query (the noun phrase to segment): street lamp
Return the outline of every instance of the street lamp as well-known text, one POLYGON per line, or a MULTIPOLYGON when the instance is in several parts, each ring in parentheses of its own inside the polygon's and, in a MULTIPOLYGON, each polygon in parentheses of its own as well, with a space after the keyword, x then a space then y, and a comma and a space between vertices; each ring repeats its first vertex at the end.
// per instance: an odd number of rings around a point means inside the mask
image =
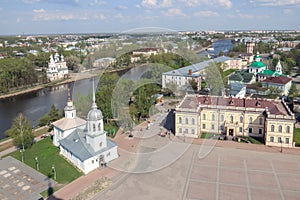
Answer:
POLYGON ((39 163, 37 155, 35 158, 36 162, 36 166, 38 172, 39 170, 39 163))
POLYGON ((22 157, 22 161, 24 164, 24 150, 22 149, 20 149, 21 157, 22 157))
POLYGON ((282 153, 283 152, 282 145, 282 138, 280 138, 281 147, 280 152, 282 153))
POLYGON ((56 180, 56 172, 54 164, 52 164, 52 170, 54 174, 54 180, 56 180))

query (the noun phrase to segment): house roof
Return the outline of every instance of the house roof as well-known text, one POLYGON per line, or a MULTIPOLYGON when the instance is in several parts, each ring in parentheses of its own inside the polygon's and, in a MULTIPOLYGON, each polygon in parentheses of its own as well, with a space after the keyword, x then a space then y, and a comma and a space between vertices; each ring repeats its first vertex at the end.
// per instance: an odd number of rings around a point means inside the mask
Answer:
POLYGON ((291 81, 292 81, 292 79, 288 77, 284 76, 279 76, 277 77, 269 77, 262 81, 262 82, 269 83, 280 84, 284 84, 284 85, 291 81))
POLYGON ((275 71, 268 69, 266 69, 264 70, 257 74, 263 75, 270 76, 272 76, 275 72, 275 71))
POLYGON ((117 146, 117 144, 111 140, 107 139, 107 146, 104 148, 96 152, 93 149, 90 145, 86 143, 85 133, 83 130, 77 129, 65 138, 61 140, 60 139, 60 144, 63 148, 68 150, 69 151, 79 159, 82 161, 86 160, 94 156, 100 155, 101 153, 106 151, 112 148, 117 146))
POLYGON ((259 61, 253 61, 255 62, 251 63, 250 67, 259 68, 261 68, 267 66, 263 63, 259 61))
POLYGON ((62 130, 64 131, 67 130, 74 128, 76 128, 85 124, 86 124, 86 121, 78 117, 72 118, 73 119, 65 118, 66 117, 63 118, 58 120, 52 123, 55 127, 57 127, 62 130))
POLYGON ((267 99, 242 98, 229 97, 219 96, 211 96, 201 95, 197 96, 193 95, 186 95, 185 97, 178 107, 178 108, 189 109, 195 109, 199 107, 204 107, 210 105, 219 106, 224 107, 225 105, 227 110, 229 106, 234 108, 237 107, 244 109, 247 108, 256 108, 267 109, 271 113, 269 114, 282 115, 292 115, 288 111, 284 104, 280 101, 273 100, 267 99))
POLYGON ((237 71, 232 75, 228 77, 229 80, 234 81, 241 81, 245 83, 249 83, 252 79, 254 75, 253 73, 250 73, 245 70, 240 70, 242 71, 237 71))

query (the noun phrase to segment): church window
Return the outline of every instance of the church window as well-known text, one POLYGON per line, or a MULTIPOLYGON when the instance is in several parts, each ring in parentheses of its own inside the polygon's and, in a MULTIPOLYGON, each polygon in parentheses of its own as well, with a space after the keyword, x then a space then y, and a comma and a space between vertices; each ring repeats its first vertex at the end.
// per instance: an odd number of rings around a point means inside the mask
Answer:
POLYGON ((101 124, 99 122, 98 126, 98 130, 99 132, 101 128, 101 124))
POLYGON ((96 127, 94 123, 93 125, 93 132, 97 131, 96 130, 96 127))
POLYGON ((92 160, 92 164, 94 164, 94 160, 92 160))
POLYGON ((101 148, 103 144, 103 142, 100 142, 99 145, 101 148))

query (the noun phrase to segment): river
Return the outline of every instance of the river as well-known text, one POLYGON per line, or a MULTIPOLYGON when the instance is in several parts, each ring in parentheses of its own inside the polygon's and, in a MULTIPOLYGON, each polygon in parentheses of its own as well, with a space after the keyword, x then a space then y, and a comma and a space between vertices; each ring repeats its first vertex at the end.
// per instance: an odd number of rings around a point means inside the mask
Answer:
POLYGON ((200 53, 198 53, 198 56, 202 57, 202 56, 210 54, 208 55, 214 56, 218 56, 221 51, 224 52, 225 56, 228 52, 228 51, 232 49, 233 45, 232 41, 228 39, 222 39, 224 40, 219 40, 215 41, 212 45, 212 49, 209 49, 200 53))
MULTIPOLYGON (((57 86, 44 88, 34 92, 29 93, 2 100, 0 100, 0 139, 6 137, 5 131, 10 128, 13 120, 20 112, 24 114, 31 122, 33 127, 38 124, 38 120, 44 115, 49 112, 52 105, 53 105, 60 110, 64 108, 67 100, 67 96, 68 84, 64 84, 57 86)), ((84 79, 70 83, 71 96, 76 93, 80 93, 86 97, 92 90, 92 79, 84 79)), ((126 74, 126 70, 118 72, 120 76, 124 74, 124 78, 128 78, 134 80, 138 80, 145 71, 147 71, 147 65, 142 66, 130 69, 126 74)))

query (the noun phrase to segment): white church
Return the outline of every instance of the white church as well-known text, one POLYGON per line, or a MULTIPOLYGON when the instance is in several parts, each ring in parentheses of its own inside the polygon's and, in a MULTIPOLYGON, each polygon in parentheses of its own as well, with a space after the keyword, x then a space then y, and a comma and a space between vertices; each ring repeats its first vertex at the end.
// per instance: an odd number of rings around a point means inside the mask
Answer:
POLYGON ((47 78, 48 80, 52 81, 61 79, 65 78, 68 74, 68 69, 65 61, 64 60, 64 56, 62 55, 60 56, 57 52, 54 56, 54 58, 52 54, 50 56, 50 62, 48 63, 48 67, 46 72, 47 78))
POLYGON ((117 148, 117 144, 111 140, 106 138, 106 132, 103 128, 103 118, 102 113, 97 107, 95 100, 95 93, 93 87, 93 100, 91 109, 88 113, 86 121, 76 116, 76 110, 70 97, 70 90, 68 90, 68 99, 66 107, 64 109, 65 117, 52 123, 54 127, 53 145, 60 147, 60 154, 62 155, 72 163, 85 174, 87 174, 100 166, 109 162, 117 158, 118 156, 117 148))

